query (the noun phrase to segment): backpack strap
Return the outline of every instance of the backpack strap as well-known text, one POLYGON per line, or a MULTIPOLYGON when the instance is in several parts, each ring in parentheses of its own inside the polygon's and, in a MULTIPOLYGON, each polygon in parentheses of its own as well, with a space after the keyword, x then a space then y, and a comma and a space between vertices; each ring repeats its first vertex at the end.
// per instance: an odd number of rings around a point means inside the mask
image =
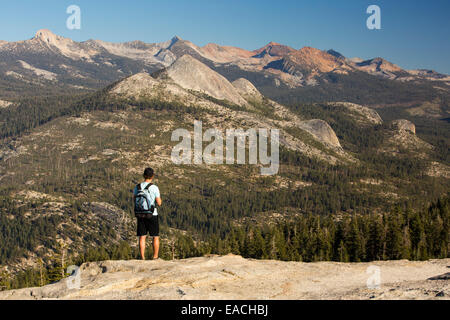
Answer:
POLYGON ((149 183, 143 190, 141 187, 141 183, 140 183, 136 185, 137 191, 148 190, 151 185, 152 187, 153 183, 149 183))
POLYGON ((154 185, 152 184, 154 183, 150 183, 142 190, 148 190, 150 186, 154 185))

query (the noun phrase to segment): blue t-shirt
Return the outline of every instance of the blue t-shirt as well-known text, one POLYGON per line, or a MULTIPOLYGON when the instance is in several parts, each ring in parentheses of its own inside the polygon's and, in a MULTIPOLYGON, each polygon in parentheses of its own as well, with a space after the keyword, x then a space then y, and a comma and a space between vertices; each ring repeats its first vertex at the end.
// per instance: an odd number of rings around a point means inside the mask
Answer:
MULTIPOLYGON (((156 185, 152 185, 146 190, 143 189, 150 183, 146 182, 142 182, 140 185, 142 190, 148 195, 150 201, 150 205, 154 205, 155 207, 155 209, 153 215, 154 216, 158 215, 156 207, 156 204, 155 199, 160 197, 160 193, 159 189, 156 185)), ((136 196, 138 192, 137 186, 136 185, 133 192, 136 196)))

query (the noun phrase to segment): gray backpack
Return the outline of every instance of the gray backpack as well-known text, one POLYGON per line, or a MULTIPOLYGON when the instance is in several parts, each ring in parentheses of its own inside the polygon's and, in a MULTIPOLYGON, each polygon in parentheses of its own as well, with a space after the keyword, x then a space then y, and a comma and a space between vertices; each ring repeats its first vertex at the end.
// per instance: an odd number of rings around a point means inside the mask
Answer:
POLYGON ((150 186, 154 184, 150 183, 143 189, 141 188, 141 184, 137 184, 136 189, 137 187, 137 194, 135 197, 135 207, 134 205, 135 216, 140 218, 150 216, 148 215, 153 215, 155 208, 155 206, 151 204, 148 196, 147 192, 150 186))

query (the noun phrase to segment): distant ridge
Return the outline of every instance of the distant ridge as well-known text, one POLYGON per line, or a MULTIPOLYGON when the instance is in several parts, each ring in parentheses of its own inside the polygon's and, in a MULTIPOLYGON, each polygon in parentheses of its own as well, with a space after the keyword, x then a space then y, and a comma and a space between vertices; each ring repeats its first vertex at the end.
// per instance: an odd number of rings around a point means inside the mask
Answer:
MULTIPOLYGON (((6 82, 17 82, 25 86, 30 86, 58 88, 62 90, 94 90, 105 86, 112 82, 142 71, 151 73, 168 67, 187 54, 217 72, 231 82, 242 77, 251 79, 253 84, 267 95, 274 88, 284 88, 291 90, 326 87, 335 84, 336 90, 341 92, 339 99, 343 98, 348 90, 352 90, 351 82, 372 82, 376 87, 379 79, 387 79, 420 86, 430 84, 437 90, 449 92, 450 76, 431 70, 405 70, 383 58, 359 59, 350 59, 333 49, 325 51, 310 47, 305 47, 298 49, 272 41, 258 49, 251 51, 236 47, 209 43, 202 47, 178 36, 159 43, 148 43, 138 40, 120 43, 115 43, 98 40, 90 40, 79 42, 57 35, 47 29, 41 29, 29 40, 13 42, 0 41, 0 59, 4 62, 0 66, 0 73, 6 82), (340 86, 341 75, 345 75, 348 86, 340 86), (368 76, 364 80, 359 79, 362 72, 368 76)), ((281 94, 279 102, 283 101, 289 95, 281 94)), ((20 95, 20 89, 13 90, 13 95, 20 95)), ((11 87, 19 88, 17 84, 11 87)), ((233 90, 228 86, 227 91, 233 90)), ((278 98, 272 94, 273 99, 278 98)))

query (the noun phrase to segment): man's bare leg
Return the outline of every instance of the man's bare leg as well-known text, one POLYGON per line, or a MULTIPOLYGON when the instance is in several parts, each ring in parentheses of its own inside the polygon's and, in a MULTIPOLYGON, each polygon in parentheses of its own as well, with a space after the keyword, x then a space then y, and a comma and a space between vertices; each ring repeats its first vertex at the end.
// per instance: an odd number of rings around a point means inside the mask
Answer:
POLYGON ((146 240, 146 236, 140 236, 139 239, 139 245, 141 257, 142 260, 145 260, 145 254, 146 240))
POLYGON ((153 236, 153 259, 157 259, 158 258, 159 248, 159 236, 155 236, 154 238, 153 236))

